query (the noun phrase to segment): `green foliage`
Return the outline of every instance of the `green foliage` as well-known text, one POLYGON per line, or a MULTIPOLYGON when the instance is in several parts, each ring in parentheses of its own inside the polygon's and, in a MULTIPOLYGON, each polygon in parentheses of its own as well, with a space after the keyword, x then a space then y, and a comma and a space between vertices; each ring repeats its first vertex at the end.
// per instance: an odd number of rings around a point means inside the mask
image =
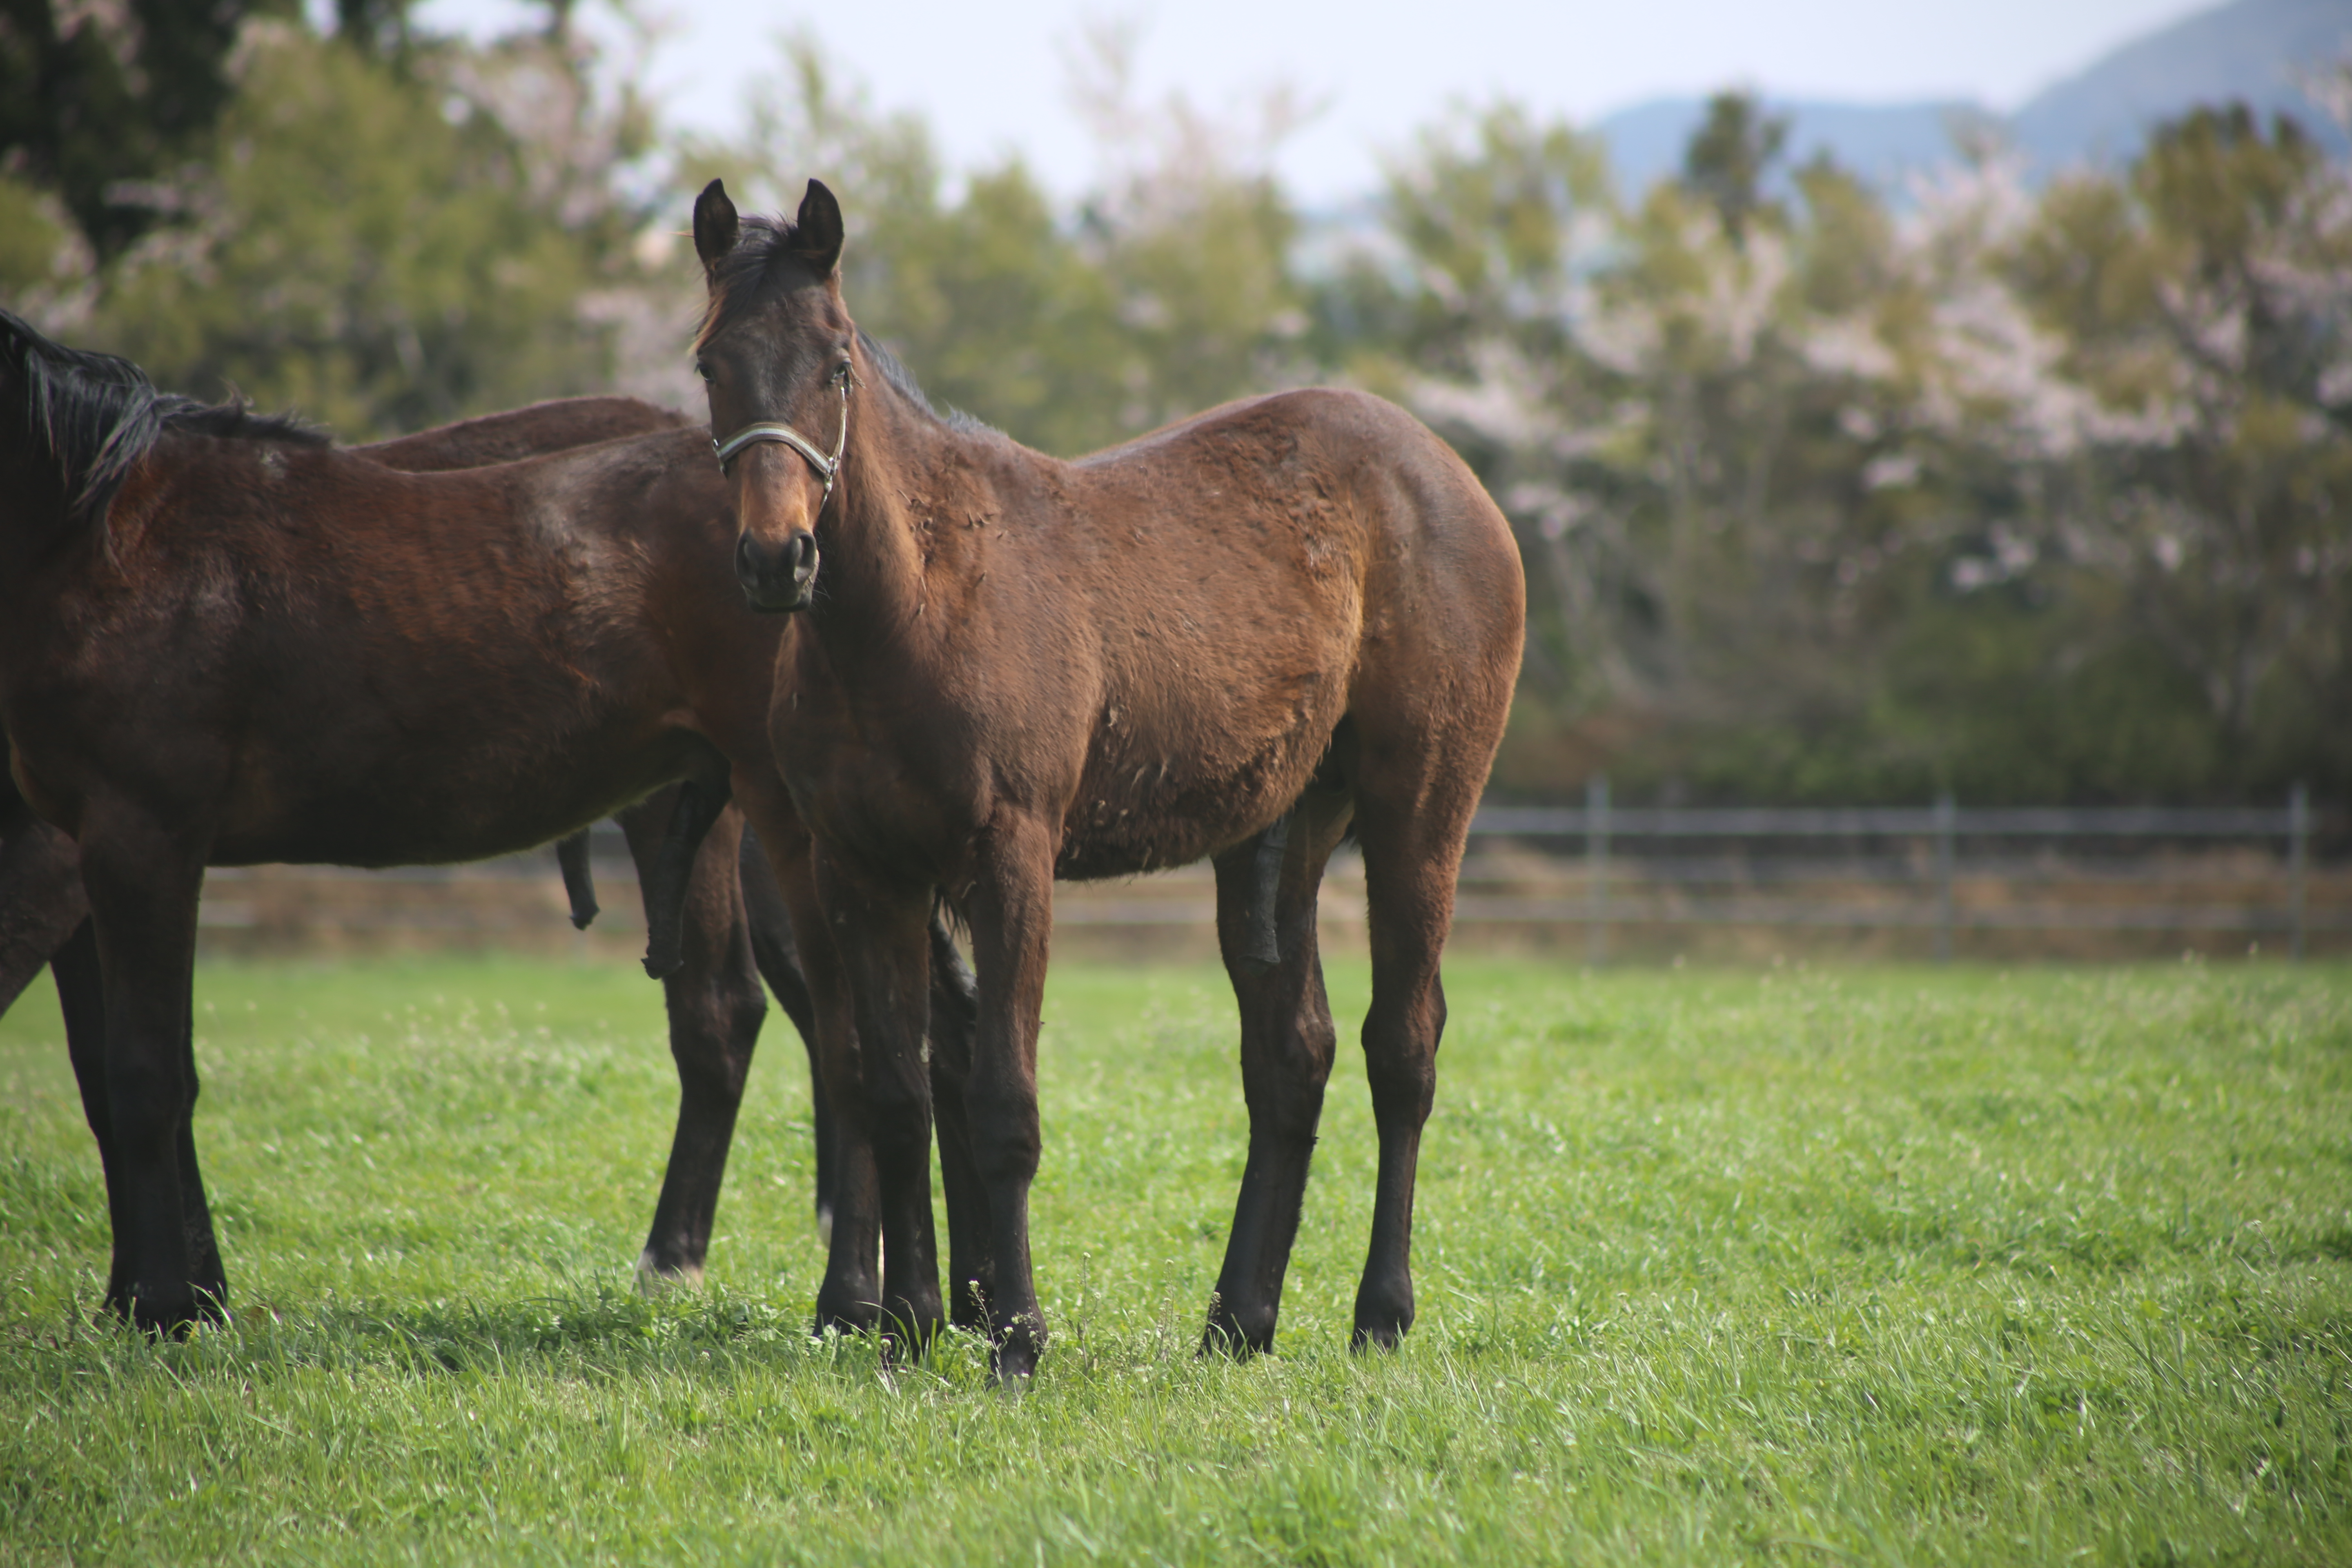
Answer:
POLYGON ((241 94, 218 130, 224 151, 201 188, 210 222, 125 258, 110 280, 96 338, 142 363, 161 383, 218 397, 233 387, 270 405, 291 405, 352 437, 404 431, 474 412, 597 388, 607 365, 604 345, 578 321, 576 299, 595 278, 593 248, 530 198, 526 150, 484 114, 452 122, 445 91, 428 79, 384 71, 342 44, 288 31, 255 49, 241 94))
POLYGON ((787 41, 784 75, 753 92, 750 132, 739 141, 689 139, 679 167, 693 184, 719 174, 753 207, 793 213, 805 178, 823 178, 843 200, 850 234, 843 260, 845 294, 861 324, 892 347, 935 397, 1049 452, 1076 456, 1264 385, 1303 321, 1286 258, 1294 222, 1271 182, 1236 170, 1196 141, 1146 147, 1071 219, 1054 205, 1019 161, 970 173, 951 201, 928 127, 912 116, 878 113, 805 37, 787 41))
POLYGON ((792 212, 811 175, 833 184, 850 220, 845 285, 853 310, 945 404, 1054 454, 1079 455, 1233 397, 1318 378, 1350 382, 1406 403, 1457 446, 1511 519, 1530 583, 1530 637, 1517 715, 1496 778, 1507 793, 1557 797, 1605 767, 1625 797, 2022 800, 2274 799, 2299 779, 2329 798, 2352 785, 2352 175, 2293 123, 2215 108, 2159 132, 2134 168, 2030 189, 1986 147, 1899 207, 1827 161, 1785 170, 1786 129, 1745 93, 1718 94, 1675 178, 1621 203, 1594 138, 1501 101, 1400 137, 1375 241, 1307 237, 1268 163, 1297 115, 1277 96, 1247 121, 1136 97, 1132 28, 1087 31, 1072 82, 1100 163, 1087 192, 1057 201, 1019 161, 950 170, 919 114, 883 112, 804 36, 790 39, 737 137, 665 137, 621 63, 599 60, 571 24, 572 0, 541 0, 527 30, 481 45, 420 31, 404 0, 339 2, 331 37, 278 1, 88 8, 0 0, 0 299, 67 339, 127 353, 175 389, 293 406, 356 439, 562 394, 615 389, 694 406, 681 354, 699 282, 675 239, 690 188, 720 174, 749 209, 792 212))
POLYGON ((1972 799, 2275 798, 2296 778, 2327 790, 2352 783, 2345 574, 2351 570, 2352 179, 2287 121, 2264 133, 2242 110, 2201 112, 2158 134, 2128 176, 2078 175, 2036 196, 1997 163, 1962 170, 1902 216, 1825 160, 1795 173, 1793 202, 1764 197, 1780 138, 1748 100, 1724 96, 1691 143, 1685 175, 1618 215, 1573 185, 1564 127, 1538 132, 1509 108, 1423 146, 1391 180, 1387 228, 1410 265, 1341 278, 1332 311, 1391 346, 1384 362, 1357 342, 1342 363, 1412 404, 1458 445, 1515 521, 1531 579, 1531 648, 1521 696, 1552 716, 1516 727, 1497 775, 1506 789, 1550 795, 1598 764, 1628 787, 1740 799, 1916 798, 1948 786, 1972 799))
POLYGON ((0 7, 0 168, 12 164, 37 184, 58 191, 84 236, 101 258, 111 258, 178 209, 173 192, 163 181, 180 159, 191 155, 236 91, 228 56, 248 17, 294 14, 295 0, 124 0, 114 21, 100 7, 58 5, 58 0, 6 0, 0 7))
MULTIPOLYGON (((223 1225, 237 1323, 162 1347, 90 1323, 106 1238, 95 1161, 46 997, 0 1025, 0 1557, 40 1560, 1392 1563, 2336 1563, 2352 1552, 2352 976, 2254 965, 2015 974, 1889 970, 1585 975, 1552 965, 1456 958, 1437 1109, 1424 1139, 1415 1237, 1420 1321, 1398 1354, 1355 1358, 1344 1349, 1377 1159, 1360 1057, 1339 1054, 1273 1357, 1241 1365, 1192 1354, 1246 1148, 1230 992, 1214 970, 1056 970, 1039 1051, 1045 1152, 1034 1198, 1040 1283, 1057 1336, 1028 1395, 999 1397, 969 1337, 885 1374, 870 1343, 804 1337, 821 1254, 807 1215, 806 1080, 784 1039, 752 1078, 704 1292, 644 1301, 628 1286, 676 1100, 656 989, 621 971, 503 962, 205 967, 197 975, 198 1140, 223 1225)), ((1344 1036, 1367 1001, 1361 962, 1337 961, 1330 980, 1344 1036)))
POLYGON ((1743 243, 1748 224, 1771 210, 1762 190, 1767 173, 1782 153, 1789 127, 1785 118, 1766 115, 1752 93, 1734 91, 1715 94, 1709 100, 1706 119, 1693 135, 1685 155, 1683 178, 1685 186, 1715 205, 1725 232, 1735 246, 1743 243))

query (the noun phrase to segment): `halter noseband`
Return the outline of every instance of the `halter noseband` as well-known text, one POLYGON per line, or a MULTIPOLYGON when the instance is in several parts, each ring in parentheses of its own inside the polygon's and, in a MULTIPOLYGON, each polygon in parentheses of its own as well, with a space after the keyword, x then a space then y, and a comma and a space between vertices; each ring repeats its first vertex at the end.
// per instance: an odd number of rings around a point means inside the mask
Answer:
POLYGON ((841 381, 842 411, 840 429, 835 448, 829 456, 788 425, 775 422, 761 422, 744 426, 722 441, 713 438, 712 446, 723 476, 727 473, 731 458, 751 446, 770 442, 786 445, 803 456, 824 481, 824 499, 828 500, 835 487, 846 438, 848 378, 841 381))

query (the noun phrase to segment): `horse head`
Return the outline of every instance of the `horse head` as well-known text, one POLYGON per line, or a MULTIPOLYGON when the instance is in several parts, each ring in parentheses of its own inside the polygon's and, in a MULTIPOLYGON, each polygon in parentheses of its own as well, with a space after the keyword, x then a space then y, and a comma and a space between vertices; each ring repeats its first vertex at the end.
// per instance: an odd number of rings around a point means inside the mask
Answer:
POLYGON ((838 266, 845 234, 840 206, 825 185, 812 179, 793 223, 740 218, 720 181, 713 180, 695 202, 693 231, 709 293, 706 314, 695 345, 695 369, 707 384, 714 449, 733 487, 740 526, 735 564, 751 607, 773 614, 806 608, 813 596, 820 560, 819 533, 847 445, 851 390, 857 383, 858 333, 842 300, 838 266))

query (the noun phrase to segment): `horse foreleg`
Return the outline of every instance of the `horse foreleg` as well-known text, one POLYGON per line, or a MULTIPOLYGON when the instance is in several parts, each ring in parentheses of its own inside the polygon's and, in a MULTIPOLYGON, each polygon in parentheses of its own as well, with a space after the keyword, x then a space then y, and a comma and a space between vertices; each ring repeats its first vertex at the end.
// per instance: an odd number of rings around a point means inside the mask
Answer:
POLYGON ((1317 917, 1319 879, 1349 819, 1346 795, 1317 789, 1308 793, 1274 828, 1216 858, 1220 946, 1239 1007, 1243 1076, 1250 1121, 1249 1153, 1202 1348, 1245 1354, 1272 1348, 1289 1256, 1294 1246, 1336 1039, 1319 963, 1317 917))
POLYGON ((576 930, 585 930, 601 910, 595 896, 590 857, 589 830, 583 829, 556 842, 556 855, 570 908, 570 918, 576 930))
POLYGON ((800 961, 790 914, 755 831, 746 826, 739 857, 739 873, 754 958, 760 973, 801 1037, 809 1064, 814 1160, 814 1210, 820 1234, 829 1244, 834 1218, 835 1168, 837 1158, 835 1113, 823 1084, 814 1001, 800 961))
POLYGON ((978 1016, 977 983, 955 945, 942 915, 935 910, 930 924, 931 972, 929 1036, 929 1073, 949 1235, 949 1320, 955 1327, 978 1331, 985 1322, 985 1304, 992 1294, 993 1273, 987 1199, 972 1154, 966 1100, 978 1016))
POLYGON ((881 1307, 886 1330, 905 1335, 919 1351, 936 1334, 944 1319, 939 1285, 930 1187, 931 1131, 929 1078, 923 1049, 930 990, 928 932, 932 890, 928 885, 908 885, 867 873, 820 850, 815 859, 818 896, 832 925, 833 945, 850 984, 855 1013, 861 1093, 856 1101, 859 1131, 872 1152, 882 1231, 884 1276, 881 1307))
POLYGON ((965 1100, 974 1170, 987 1203, 992 1289, 986 1304, 997 1376, 1009 1385, 1033 1374, 1049 1335, 1036 1298, 1030 1256, 1028 1198, 1041 1151, 1034 1058, 1052 921, 1053 835, 1040 825, 1013 816, 982 837, 982 865, 968 903, 980 993, 979 1022, 965 1100))
POLYGON ((87 918, 88 909, 80 879, 78 850, 71 838, 26 812, 0 842, 0 1015, 4 1015, 87 918))
POLYGON ((69 1057, 87 1120, 98 1146, 108 1200, 112 1249, 104 1300, 118 1312, 127 1313, 132 1276, 131 1244, 135 1225, 127 1177, 120 1166, 109 1108, 105 1058, 105 1018, 103 985, 93 925, 86 918, 51 957, 49 964, 59 1000, 69 1057))
POLYGON ((725 781, 707 784, 688 778, 678 785, 666 835, 650 863, 639 857, 641 883, 647 921, 647 947, 643 964, 650 976, 666 980, 682 963, 682 921, 688 884, 705 837, 729 803, 731 789, 725 781))
MULTIPOLYGON (((672 920, 679 933, 679 963, 663 980, 672 1052, 680 1082, 679 1115, 656 1215, 637 1268, 641 1288, 700 1281, 737 1117, 766 1007, 752 954, 750 928, 738 890, 737 857, 740 815, 730 813, 705 837, 672 920)), ((668 849, 671 840, 655 838, 654 822, 659 815, 657 796, 650 807, 622 814, 623 826, 640 865, 668 849)), ((647 889, 648 923, 656 917, 647 889)))
POLYGON ((831 1201, 832 1214, 825 1275, 817 1295, 814 1331, 863 1332, 877 1327, 879 1316, 880 1206, 875 1159, 866 1127, 861 1053, 846 973, 816 894, 810 837, 793 825, 760 832, 760 841, 787 918, 814 1016, 815 1094, 827 1110, 820 1121, 821 1202, 831 1201), (821 1142, 825 1127, 833 1129, 830 1145, 821 1142))
POLYGON ((126 1275, 109 1304, 145 1330, 176 1333, 199 1318, 225 1320, 225 1287, 215 1253, 199 1271, 197 1226, 191 1220, 204 1213, 190 1122, 196 1091, 190 1041, 193 963, 205 858, 142 813, 102 805, 85 810, 80 859, 94 924, 103 992, 105 1111, 123 1199, 114 1210, 130 1233, 129 1247, 116 1244, 126 1275))

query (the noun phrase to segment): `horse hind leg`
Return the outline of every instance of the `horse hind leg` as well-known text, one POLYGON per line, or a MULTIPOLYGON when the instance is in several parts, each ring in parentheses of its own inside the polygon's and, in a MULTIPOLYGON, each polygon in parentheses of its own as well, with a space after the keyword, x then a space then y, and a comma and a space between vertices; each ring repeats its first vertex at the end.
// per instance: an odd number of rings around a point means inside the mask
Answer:
POLYGON ((1361 1038, 1379 1140, 1379 1163, 1370 1247, 1354 1309, 1353 1346, 1393 1347, 1415 1319, 1410 1255, 1419 1142, 1433 1101, 1436 1058, 1446 1014, 1439 962, 1451 923, 1455 879, 1483 768, 1475 775, 1440 767, 1433 758, 1399 764, 1391 756, 1387 777, 1368 765, 1357 783, 1357 835, 1363 850, 1373 989, 1361 1038))
MULTIPOLYGON (((766 1008, 736 876, 740 816, 730 812, 703 841, 678 908, 679 963, 663 981, 673 1056, 680 1083, 679 1116, 654 1220, 637 1269, 642 1289, 699 1283, 741 1100, 766 1008)), ((649 855, 660 852, 652 837, 659 796, 652 809, 624 814, 623 826, 642 867, 649 855)))
POLYGON ((1243 1075, 1251 1126, 1248 1158, 1202 1349, 1244 1354, 1271 1349, 1287 1265, 1295 1240, 1336 1038, 1320 967, 1317 929, 1318 893, 1325 865, 1347 827, 1349 803, 1342 792, 1310 788, 1282 823, 1216 858, 1220 946, 1240 1009, 1243 1075))

